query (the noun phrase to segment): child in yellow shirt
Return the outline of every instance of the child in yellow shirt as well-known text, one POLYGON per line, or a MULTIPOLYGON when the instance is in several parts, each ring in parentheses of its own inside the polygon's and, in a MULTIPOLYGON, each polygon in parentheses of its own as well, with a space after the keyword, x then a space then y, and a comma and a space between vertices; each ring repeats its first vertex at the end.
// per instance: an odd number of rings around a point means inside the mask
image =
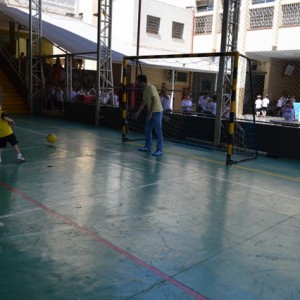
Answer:
POLYGON ((17 154, 17 159, 24 163, 25 159, 21 153, 21 152, 18 146, 18 142, 16 137, 11 127, 12 126, 16 125, 15 124, 14 120, 8 117, 8 116, 4 111, 0 111, 0 162, 1 164, 2 160, 1 156, 4 149, 7 145, 7 143, 10 143, 12 147, 13 147, 17 154))

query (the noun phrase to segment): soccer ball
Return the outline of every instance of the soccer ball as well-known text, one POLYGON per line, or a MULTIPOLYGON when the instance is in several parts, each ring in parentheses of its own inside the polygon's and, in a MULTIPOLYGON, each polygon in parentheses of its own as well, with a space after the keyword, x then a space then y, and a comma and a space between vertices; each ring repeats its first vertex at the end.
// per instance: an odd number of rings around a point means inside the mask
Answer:
POLYGON ((47 141, 50 143, 55 143, 57 140, 57 136, 53 133, 51 133, 47 135, 47 141))

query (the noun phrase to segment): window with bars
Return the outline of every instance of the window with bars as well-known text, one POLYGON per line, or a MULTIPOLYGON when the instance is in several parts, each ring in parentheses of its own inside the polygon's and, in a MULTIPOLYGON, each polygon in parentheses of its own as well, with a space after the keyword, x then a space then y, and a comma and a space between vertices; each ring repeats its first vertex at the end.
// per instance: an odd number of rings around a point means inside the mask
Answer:
POLYGON ((159 34, 160 22, 160 18, 148 15, 147 14, 147 19, 146 32, 149 33, 155 34, 159 34))
POLYGON ((275 0, 252 0, 252 3, 253 5, 258 4, 262 4, 271 2, 275 2, 275 0))
POLYGON ((214 7, 214 1, 212 0, 199 0, 197 1, 196 2, 196 8, 197 12, 199 12, 212 11, 214 7))
POLYGON ((175 77, 177 82, 187 82, 188 77, 188 73, 184 72, 176 71, 175 77))
POLYGON ((183 37, 184 24, 176 22, 172 22, 172 38, 175 38, 182 39, 183 37))
POLYGON ((273 24, 274 8, 275 7, 263 7, 265 8, 251 9, 250 12, 250 29, 259 29, 272 28, 273 24))
POLYGON ((300 25, 300 3, 292 3, 290 4, 282 5, 282 24, 283 26, 287 26, 300 25))
POLYGON ((205 16, 200 16, 195 18, 195 32, 196 34, 207 33, 211 33, 212 31, 212 27, 213 15, 209 15, 205 16))

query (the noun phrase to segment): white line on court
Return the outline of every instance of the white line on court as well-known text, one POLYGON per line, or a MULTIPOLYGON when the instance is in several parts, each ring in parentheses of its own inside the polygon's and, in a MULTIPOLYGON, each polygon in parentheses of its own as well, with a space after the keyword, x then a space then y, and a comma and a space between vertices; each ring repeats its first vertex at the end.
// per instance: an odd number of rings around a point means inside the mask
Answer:
POLYGON ((35 212, 33 211, 41 210, 41 208, 34 208, 32 209, 28 209, 24 210, 11 214, 1 215, 0 218, 1 219, 7 218, 23 214, 28 213, 35 212))

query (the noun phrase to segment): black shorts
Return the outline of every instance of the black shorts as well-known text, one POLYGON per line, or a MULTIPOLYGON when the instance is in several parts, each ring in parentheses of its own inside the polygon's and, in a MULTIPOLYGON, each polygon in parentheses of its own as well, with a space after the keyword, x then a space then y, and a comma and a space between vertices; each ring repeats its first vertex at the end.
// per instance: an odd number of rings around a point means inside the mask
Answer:
POLYGON ((6 144, 9 143, 12 145, 10 146, 14 146, 19 143, 18 142, 14 133, 12 133, 12 134, 5 137, 0 138, 0 148, 4 148, 8 145, 6 144))

